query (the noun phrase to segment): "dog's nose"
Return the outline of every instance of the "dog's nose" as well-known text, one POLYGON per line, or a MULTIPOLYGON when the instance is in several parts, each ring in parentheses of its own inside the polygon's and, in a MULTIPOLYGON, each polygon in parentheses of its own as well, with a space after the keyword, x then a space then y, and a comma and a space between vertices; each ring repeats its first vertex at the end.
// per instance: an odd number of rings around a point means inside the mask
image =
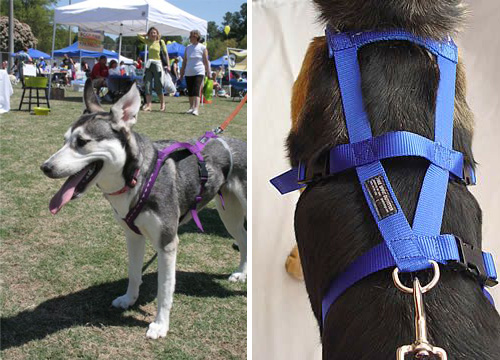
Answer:
POLYGON ((46 175, 50 175, 52 172, 52 168, 49 164, 45 162, 46 163, 43 163, 40 167, 40 168, 46 175))

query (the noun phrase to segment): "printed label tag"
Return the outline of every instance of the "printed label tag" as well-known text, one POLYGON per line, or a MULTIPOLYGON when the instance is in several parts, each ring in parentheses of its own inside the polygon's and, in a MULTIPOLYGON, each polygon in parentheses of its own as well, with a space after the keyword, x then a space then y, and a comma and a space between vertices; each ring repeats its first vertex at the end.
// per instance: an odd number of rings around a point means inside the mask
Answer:
POLYGON ((398 210, 392 197, 389 191, 384 178, 382 175, 378 175, 365 181, 365 185, 371 198, 373 204, 380 219, 381 220, 398 212, 398 210))

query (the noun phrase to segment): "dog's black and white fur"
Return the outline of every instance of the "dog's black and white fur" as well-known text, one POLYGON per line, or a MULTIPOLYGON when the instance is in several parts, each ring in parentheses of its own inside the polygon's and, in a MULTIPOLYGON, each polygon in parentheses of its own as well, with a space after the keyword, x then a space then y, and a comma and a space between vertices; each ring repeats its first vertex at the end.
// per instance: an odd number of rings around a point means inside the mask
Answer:
MULTIPOLYGON (((135 85, 107 112, 98 104, 90 82, 86 82, 84 95, 86 111, 70 128, 65 135, 65 145, 42 165, 43 173, 52 178, 70 177, 68 181, 86 173, 76 187, 71 199, 78 197, 94 184, 98 186, 113 208, 117 222, 123 227, 127 238, 129 261, 129 281, 127 292, 112 302, 113 307, 126 309, 135 303, 139 295, 146 238, 150 240, 158 253, 158 310, 155 321, 150 324, 146 336, 154 339, 165 336, 169 328, 169 316, 174 293, 176 256, 179 239, 177 234, 179 225, 190 220, 189 211, 200 189, 200 181, 197 159, 187 151, 174 152, 164 163, 150 196, 135 223, 143 235, 136 235, 122 220, 138 200, 143 186, 156 164, 157 152, 174 142, 168 141, 151 142, 148 138, 132 131, 140 106, 140 95, 135 85), (121 195, 109 195, 129 184, 136 168, 140 169, 136 186, 121 195)), ((229 281, 246 281, 247 253, 245 221, 246 217, 246 181, 247 175, 246 144, 239 140, 228 138, 210 141, 203 150, 209 177, 203 192, 203 199, 199 206, 199 210, 215 197, 218 212, 227 230, 235 239, 239 247, 241 259, 238 270, 230 276, 229 281), (222 193, 224 200, 224 209, 219 198, 218 191, 222 193)), ((53 214, 70 199, 58 202, 53 214)))
MULTIPOLYGON (((343 272, 352 261, 383 240, 373 220, 354 169, 330 178, 318 181, 302 193, 296 209, 295 229, 307 290, 314 313, 321 327, 321 302, 333 278, 343 272)), ((362 80, 363 101, 375 137, 390 131, 409 131, 433 139, 436 94, 439 81, 439 70, 435 58, 420 46, 404 41, 389 41, 371 44, 361 48, 358 55, 362 80)), ((414 342, 413 297, 396 290, 388 269, 369 276, 348 289, 331 308, 322 329, 323 359, 362 360, 394 359, 397 347, 414 342)), ((500 317, 484 295, 478 281, 464 273, 443 267, 440 282, 425 297, 430 342, 446 350, 450 359, 500 360, 500 317)), ((348 142, 334 60, 329 57, 325 37, 314 39, 307 53, 302 70, 294 87, 292 106, 293 127, 287 142, 292 165, 296 166, 299 161, 312 161, 331 147, 348 142)), ((456 33, 466 13, 462 0, 315 0, 322 20, 334 29, 341 31, 361 31, 403 28, 415 34, 436 39, 443 39, 456 33)), ((454 234, 476 247, 481 248, 481 210, 476 200, 464 184, 452 180, 448 187, 441 233, 454 234)), ((395 158, 382 161, 397 197, 411 225, 428 161, 416 158, 395 158)), ((473 115, 466 102, 465 73, 460 59, 457 69, 453 147, 463 153, 466 165, 475 165, 472 153, 473 115)), ((422 281, 427 282, 429 274, 418 274, 422 281)))

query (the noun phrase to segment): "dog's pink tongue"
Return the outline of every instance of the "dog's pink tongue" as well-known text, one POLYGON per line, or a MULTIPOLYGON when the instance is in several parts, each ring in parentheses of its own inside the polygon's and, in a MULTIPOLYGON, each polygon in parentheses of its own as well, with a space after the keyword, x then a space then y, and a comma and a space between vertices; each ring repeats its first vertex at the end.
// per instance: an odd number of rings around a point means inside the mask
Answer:
POLYGON ((54 215, 67 203, 70 201, 75 191, 76 187, 86 174, 86 171, 81 171, 81 172, 68 178, 60 189, 54 196, 51 200, 49 206, 50 212, 54 215))

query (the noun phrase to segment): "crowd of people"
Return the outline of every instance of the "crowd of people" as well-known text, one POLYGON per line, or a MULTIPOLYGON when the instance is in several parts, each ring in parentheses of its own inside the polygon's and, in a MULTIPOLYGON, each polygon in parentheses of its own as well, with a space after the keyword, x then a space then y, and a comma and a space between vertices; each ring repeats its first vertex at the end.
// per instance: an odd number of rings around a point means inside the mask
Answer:
MULTIPOLYGON (((95 61, 94 65, 83 60, 78 64, 66 53, 59 63, 55 61, 51 64, 42 57, 38 59, 33 59, 29 56, 27 47, 17 53, 13 67, 9 73, 14 73, 17 79, 22 77, 23 64, 34 64, 40 73, 45 74, 52 72, 52 81, 62 86, 71 84, 76 78, 77 72, 84 73, 86 77, 92 79, 92 83, 98 95, 104 87, 112 91, 112 79, 116 77, 127 77, 131 75, 143 74, 143 86, 145 101, 142 111, 151 111, 153 90, 157 95, 160 105, 160 111, 165 111, 165 104, 164 89, 168 88, 167 83, 176 91, 177 85, 185 82, 185 86, 189 99, 189 109, 186 110, 186 114, 199 115, 202 93, 206 77, 213 82, 213 91, 224 96, 223 83, 226 72, 224 66, 220 67, 215 71, 211 71, 207 49, 198 30, 191 31, 189 38, 190 43, 186 48, 183 58, 177 57, 171 60, 169 57, 166 44, 157 28, 151 27, 146 34, 137 34, 138 40, 148 46, 148 58, 145 63, 139 55, 132 65, 127 66, 122 60, 119 64, 114 58, 108 62, 107 57, 103 55, 95 61)), ((7 62, 2 62, 2 68, 7 69, 7 62)), ((240 76, 235 73, 231 75, 234 79, 240 76)))

